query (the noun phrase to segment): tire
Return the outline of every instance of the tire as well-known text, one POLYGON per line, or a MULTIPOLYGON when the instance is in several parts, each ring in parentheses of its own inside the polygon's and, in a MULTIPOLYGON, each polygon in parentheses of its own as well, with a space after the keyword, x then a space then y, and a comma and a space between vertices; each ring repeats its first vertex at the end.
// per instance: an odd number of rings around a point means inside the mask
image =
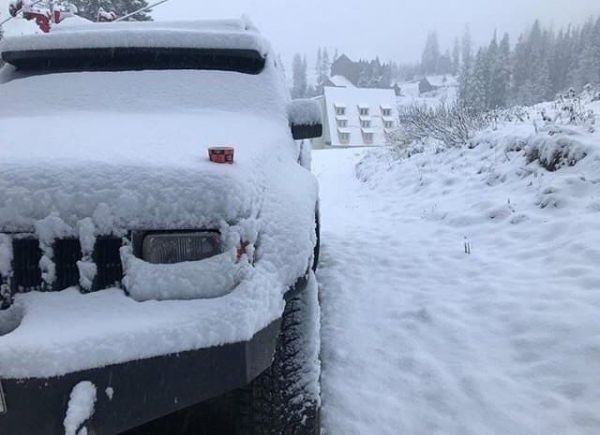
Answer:
POLYGON ((320 344, 319 335, 319 311, 316 280, 312 273, 307 288, 290 299, 287 303, 282 319, 281 331, 272 366, 263 373, 247 387, 238 392, 236 434, 241 435, 320 435, 320 389, 319 385, 320 365, 318 357, 320 344))

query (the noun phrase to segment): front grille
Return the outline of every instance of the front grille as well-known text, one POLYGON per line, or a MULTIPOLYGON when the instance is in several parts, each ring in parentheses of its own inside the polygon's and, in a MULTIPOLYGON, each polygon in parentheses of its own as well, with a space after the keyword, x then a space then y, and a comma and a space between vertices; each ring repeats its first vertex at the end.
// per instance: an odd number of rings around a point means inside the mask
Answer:
MULTIPOLYGON (((7 283, 11 291, 10 299, 17 293, 33 291, 59 291, 69 287, 79 285, 80 276, 77 262, 82 259, 81 245, 78 239, 70 238, 56 240, 53 246, 53 260, 55 267, 55 279, 51 286, 42 280, 42 272, 39 264, 43 254, 37 239, 33 238, 14 238, 12 244, 13 250, 12 277, 0 277, 0 283, 7 283)), ((97 272, 91 291, 95 291, 119 285, 122 279, 123 273, 119 250, 122 245, 122 239, 118 237, 107 236, 97 238, 91 260, 97 265, 97 272)), ((8 297, 0 295, 0 305, 8 297)))

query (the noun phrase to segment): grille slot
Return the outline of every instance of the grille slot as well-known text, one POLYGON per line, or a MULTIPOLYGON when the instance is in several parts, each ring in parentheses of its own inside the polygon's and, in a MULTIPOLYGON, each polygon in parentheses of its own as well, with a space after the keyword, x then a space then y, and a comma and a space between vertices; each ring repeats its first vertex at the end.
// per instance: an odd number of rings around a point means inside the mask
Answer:
POLYGON ((112 287, 119 284, 122 279, 123 275, 122 265, 120 255, 120 249, 122 245, 121 239, 114 237, 100 237, 97 238, 93 256, 93 260, 97 267, 97 273, 93 285, 94 290, 112 287))
POLYGON ((54 256, 53 260, 56 267, 56 280, 53 285, 53 290, 59 290, 78 285, 80 276, 77 263, 81 258, 81 247, 79 239, 58 239, 53 246, 54 256))
POLYGON ((43 290, 41 270, 40 271, 39 263, 42 256, 42 252, 37 239, 27 238, 13 240, 13 268, 12 287, 13 293, 29 291, 39 291, 43 290))

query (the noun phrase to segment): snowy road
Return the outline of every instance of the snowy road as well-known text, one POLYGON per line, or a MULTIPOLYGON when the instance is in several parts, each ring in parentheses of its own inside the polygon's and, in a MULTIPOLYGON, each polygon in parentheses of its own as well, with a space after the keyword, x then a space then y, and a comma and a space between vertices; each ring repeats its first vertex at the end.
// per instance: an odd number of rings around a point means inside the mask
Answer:
MULTIPOLYGON (((380 178, 379 183, 363 183, 356 178, 355 166, 364 150, 315 151, 313 168, 321 184, 322 260, 319 276, 322 302, 323 420, 327 435, 375 434, 450 435, 600 434, 600 281, 596 267, 600 259, 600 251, 585 239, 600 234, 597 214, 583 214, 569 225, 569 216, 557 215, 554 222, 547 220, 529 195, 534 187, 517 177, 492 188, 482 182, 474 162, 457 155, 422 157, 415 163, 410 161, 380 178), (502 214, 508 197, 523 207, 502 214), (473 245, 473 255, 464 255, 465 235, 473 245), (478 208, 484 218, 469 212, 478 208)), ((485 151, 470 151, 475 162, 484 158, 485 151)))

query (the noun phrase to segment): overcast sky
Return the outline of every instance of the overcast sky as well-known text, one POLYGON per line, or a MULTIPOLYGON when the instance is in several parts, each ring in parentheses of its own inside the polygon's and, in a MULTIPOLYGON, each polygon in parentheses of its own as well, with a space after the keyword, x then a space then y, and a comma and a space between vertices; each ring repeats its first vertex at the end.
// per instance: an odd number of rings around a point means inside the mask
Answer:
MULTIPOLYGON (((296 52, 308 53, 312 58, 318 46, 337 48, 355 58, 371 58, 379 55, 382 59, 403 62, 412 62, 419 58, 427 33, 434 29, 438 31, 443 48, 450 47, 455 37, 462 34, 464 27, 468 22, 476 42, 487 42, 496 28, 501 32, 507 31, 514 37, 536 18, 542 19, 545 23, 559 26, 570 22, 581 23, 588 17, 600 15, 600 0, 370 0, 366 1, 350 0, 297 0, 292 2, 283 0, 172 0, 154 10, 155 19, 230 18, 248 14, 286 60, 296 52)), ((0 0, 1 16, 6 16, 7 0, 0 0)))
POLYGON ((360 57, 371 58, 378 55, 385 59, 401 61, 413 61, 419 58, 428 31, 437 29, 441 40, 450 45, 456 36, 462 34, 465 24, 469 23, 476 41, 488 41, 494 28, 516 35, 536 18, 558 25, 570 22, 583 22, 587 17, 600 15, 600 0, 341 0, 298 0, 294 1, 276 0, 170 0, 170 2, 156 9, 154 15, 158 19, 205 17, 235 17, 244 13, 249 15, 278 50, 288 58, 295 52, 313 53, 320 46, 334 47, 356 58, 360 57))

